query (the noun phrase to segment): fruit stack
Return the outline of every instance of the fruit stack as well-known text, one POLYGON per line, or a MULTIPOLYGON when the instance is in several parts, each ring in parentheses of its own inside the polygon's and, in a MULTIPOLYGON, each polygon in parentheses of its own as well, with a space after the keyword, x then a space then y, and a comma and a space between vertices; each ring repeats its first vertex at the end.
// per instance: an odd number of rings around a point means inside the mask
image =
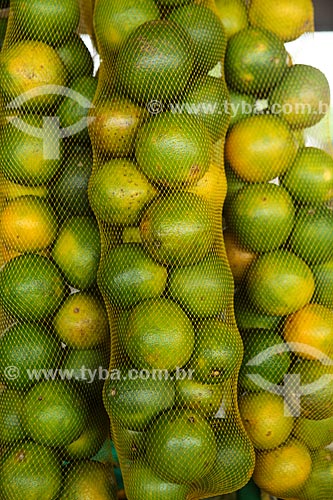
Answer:
POLYGON ((89 183, 89 199, 101 229, 102 252, 98 283, 107 303, 111 326, 111 360, 108 379, 104 388, 104 401, 111 420, 112 433, 123 473, 126 493, 129 500, 203 498, 236 490, 246 483, 252 474, 254 463, 253 448, 241 425, 237 407, 236 380, 242 356, 242 343, 232 315, 233 281, 224 250, 221 223, 222 205, 226 187, 223 166, 223 147, 229 120, 224 105, 229 99, 222 69, 226 40, 223 26, 212 6, 174 1, 98 0, 94 16, 95 33, 102 61, 99 74, 99 85, 89 130, 94 152, 94 168, 89 183), (206 107, 215 108, 216 114, 205 114, 206 107))
POLYGON ((239 380, 239 408, 244 425, 256 450, 255 482, 264 490, 274 496, 302 500, 329 500, 333 490, 332 455, 326 448, 333 440, 333 285, 333 215, 330 205, 333 195, 333 161, 329 147, 311 141, 313 127, 323 120, 329 108, 329 88, 326 78, 319 70, 307 65, 293 64, 284 44, 311 29, 313 12, 311 2, 307 0, 269 2, 264 0, 253 0, 243 17, 237 15, 239 24, 228 41, 225 62, 225 74, 231 97, 232 122, 226 137, 225 154, 229 193, 224 208, 226 250, 236 284, 235 313, 245 350, 239 380))
POLYGON ((86 125, 88 109, 96 88, 92 58, 77 32, 80 14, 77 0, 39 0, 26 2, 18 0, 11 2, 10 18, 4 46, 0 58, 0 89, 6 111, 7 123, 0 131, 1 155, 1 208, 0 219, 2 268, 0 275, 1 312, 0 359, 0 478, 0 499, 23 500, 29 498, 52 499, 115 498, 113 478, 105 464, 90 460, 109 436, 109 420, 102 403, 102 379, 100 367, 107 371, 109 359, 109 328, 105 306, 96 286, 96 277, 100 254, 99 230, 88 202, 88 181, 92 167, 92 152, 86 125))

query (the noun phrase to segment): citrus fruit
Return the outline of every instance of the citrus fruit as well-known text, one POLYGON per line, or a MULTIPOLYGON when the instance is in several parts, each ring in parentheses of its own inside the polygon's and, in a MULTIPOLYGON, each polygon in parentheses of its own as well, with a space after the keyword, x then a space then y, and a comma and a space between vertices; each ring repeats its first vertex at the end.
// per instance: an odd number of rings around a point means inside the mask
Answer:
POLYGON ((13 200, 6 205, 0 215, 0 229, 3 243, 9 248, 22 252, 31 252, 44 249, 50 245, 56 237, 57 229, 57 222, 55 214, 49 204, 44 200, 38 197, 29 196, 25 196, 13 200))
POLYGON ((259 393, 245 394, 241 396, 238 403, 240 413, 244 427, 255 448, 263 450, 273 449, 279 446, 287 440, 292 430, 294 421, 292 417, 286 415, 285 408, 284 398, 278 395, 264 392, 259 393))
POLYGON ((177 187, 189 184, 193 184, 203 176, 209 167, 211 158, 211 140, 207 130, 202 121, 194 116, 168 113, 164 113, 143 125, 138 134, 136 141, 136 157, 141 171, 151 180, 165 186, 177 187))
POLYGON ((78 438, 85 428, 87 421, 87 408, 83 401, 79 396, 75 387, 70 381, 52 380, 47 380, 38 383, 29 390, 26 395, 24 401, 24 409, 23 413, 24 427, 30 438, 40 444, 44 444, 50 446, 64 446, 69 444, 78 438))
POLYGON ((228 228, 224 233, 224 239, 225 249, 230 269, 232 273, 234 280, 236 284, 241 282, 251 264, 256 258, 256 253, 246 250, 240 246, 235 235, 228 228))
POLYGON ((247 484, 253 472, 255 459, 253 446, 243 430, 236 425, 233 417, 223 419, 219 418, 212 421, 212 423, 216 437, 217 447, 217 454, 214 466, 212 472, 202 479, 199 483, 200 490, 205 494, 207 490, 207 484, 209 484, 210 490, 217 494, 238 490, 247 484))
POLYGON ((101 263, 100 274, 100 286, 113 306, 129 307, 134 305, 142 300, 160 296, 165 288, 167 277, 167 272, 166 268, 154 262, 144 251, 140 245, 136 244, 124 244, 110 250, 101 263))
POLYGON ((305 445, 293 439, 275 449, 262 453, 257 453, 253 479, 260 488, 274 496, 285 498, 293 496, 305 482, 310 475, 312 463, 310 454, 305 445))
POLYGON ((89 412, 87 424, 81 434, 77 439, 66 446, 64 450, 66 458, 70 460, 81 460, 93 457, 99 450, 109 435, 109 430, 110 424, 108 416, 104 408, 94 408, 89 412))
POLYGON ((332 257, 333 233, 333 215, 332 210, 324 206, 314 207, 302 208, 298 211, 290 241, 290 247, 293 252, 309 264, 316 265, 328 262, 332 257))
MULTIPOLYGON (((59 98, 57 94, 48 93, 44 94, 38 91, 38 88, 47 85, 53 85, 66 86, 66 69, 55 49, 44 43, 36 41, 21 41, 3 50, 0 57, 0 82, 2 91, 7 103, 16 98, 29 91, 33 92, 29 100, 29 107, 35 110, 41 106, 45 106, 49 107, 57 102, 59 98)), ((31 1, 31 6, 37 3, 31 1)), ((59 20, 63 18, 57 14, 59 20)), ((21 106, 18 102, 17 106, 21 106)))
POLYGON ((30 500, 33 498, 43 498, 43 500, 52 500, 57 497, 60 489, 62 478, 60 463, 52 449, 30 442, 24 442, 17 445, 10 449, 2 461, 0 466, 1 482, 0 489, 1 495, 4 500, 30 500))
POLYGON ((333 308, 333 261, 331 260, 323 264, 319 264, 312 267, 312 271, 314 276, 315 281, 315 285, 314 302, 321 304, 328 307, 333 308))
POLYGON ((157 377, 140 375, 137 370, 129 369, 128 374, 132 373, 132 377, 122 376, 114 380, 110 377, 107 381, 104 390, 104 403, 108 413, 111 413, 114 421, 119 422, 123 426, 130 429, 137 430, 144 429, 155 416, 173 405, 175 392, 173 381, 157 377))
POLYGON ((185 112, 200 117, 207 128, 211 138, 214 142, 223 137, 229 125, 229 117, 227 112, 229 99, 227 87, 223 79, 210 76, 200 76, 190 88, 188 93, 184 96, 184 102, 179 106, 184 107, 185 112))
POLYGON ((140 171, 134 162, 124 159, 114 159, 104 164, 93 173, 90 180, 89 194, 91 206, 95 214, 98 219, 113 224, 134 224, 137 220, 142 209, 153 199, 156 194, 156 189, 150 184, 148 180, 140 171))
POLYGON ((15 24, 25 39, 39 40, 51 44, 58 44, 67 38, 78 28, 80 17, 79 5, 74 0, 59 0, 56 5, 52 0, 46 0, 42 3, 37 0, 29 0, 29 2, 20 1, 15 3, 14 8, 14 20, 15 24))
POLYGON ((67 472, 64 482, 60 500, 80 500, 84 498, 86 500, 116 500, 117 498, 115 480, 109 465, 93 461, 84 461, 72 464, 67 472))
POLYGON ((6 330, 0 340, 1 359, 0 364, 0 377, 7 385, 13 388, 22 390, 34 384, 39 379, 34 379, 33 374, 38 374, 39 370, 45 369, 47 371, 58 364, 61 356, 60 342, 47 330, 43 327, 32 324, 24 323, 12 325, 8 330, 6 330), (14 380, 5 375, 7 367, 16 367, 17 372, 14 380))
POLYGON ((319 450, 312 454, 312 468, 311 473, 304 485, 301 488, 297 494, 299 500, 305 500, 317 498, 321 500, 330 500, 332 494, 333 482, 333 466, 332 464, 333 458, 331 454, 328 450, 319 450))
POLYGON ((94 77, 89 75, 77 78, 72 81, 66 91, 66 95, 57 110, 57 117, 59 117, 61 128, 64 129, 67 136, 72 137, 76 140, 89 141, 88 126, 89 122, 94 119, 93 115, 88 118, 89 111, 93 106, 92 102, 97 88, 98 80, 94 77))
POLYGON ((198 380, 210 384, 217 384, 223 382, 232 376, 235 370, 240 364, 243 352, 242 342, 237 329, 230 325, 220 319, 215 318, 204 320, 200 322, 195 330, 196 334, 196 341, 193 355, 187 366, 192 370, 194 380, 198 380))
POLYGON ((89 127, 90 134, 98 150, 112 157, 125 157, 133 153, 136 136, 146 117, 146 113, 144 109, 133 103, 129 99, 117 97, 113 99, 95 107, 93 114, 93 119, 89 127))
POLYGON ((23 408, 23 393, 12 389, 5 389, 0 392, 0 439, 1 443, 13 443, 24 440, 26 438, 26 434, 23 428, 22 416, 23 408))
POLYGON ((311 360, 299 358, 295 364, 291 367, 290 372, 292 376, 291 381, 295 379, 293 390, 299 397, 301 416, 313 420, 320 420, 329 418, 333 416, 333 387, 332 366, 324 364, 320 361, 311 360))
POLYGON ((162 298, 158 299, 154 298, 137 305, 132 311, 128 319, 126 334, 124 340, 125 347, 135 366, 141 368, 154 369, 154 368, 172 371, 178 367, 182 367, 188 361, 192 354, 194 345, 194 332, 192 324, 188 317, 177 304, 168 299, 162 298))
POLYGON ((314 279, 310 269, 303 260, 290 252, 283 250, 277 250, 272 252, 259 256, 256 261, 252 264, 247 275, 247 288, 248 294, 253 305, 257 307, 259 311, 271 315, 281 316, 290 314, 305 306, 311 300, 314 290, 314 279))
POLYGON ((93 395, 97 394, 101 394, 104 382, 107 376, 107 372, 110 358, 110 350, 104 346, 101 346, 93 349, 74 349, 69 351, 66 355, 62 363, 61 367, 64 373, 68 373, 71 378, 80 385, 80 389, 85 392, 86 397, 89 398, 93 395))
POLYGON ((178 8, 172 11, 171 15, 169 15, 169 19, 181 26, 190 38, 190 46, 194 57, 195 68, 201 72, 205 73, 215 67, 217 63, 223 60, 226 47, 227 40, 223 25, 218 17, 213 10, 202 5, 190 4, 178 8), (212 50, 212 39, 214 43, 212 50))
POLYGON ((223 386, 216 384, 207 384, 187 378, 182 380, 176 380, 175 385, 176 392, 175 403, 179 406, 188 408, 197 411, 202 415, 209 416, 215 415, 218 411, 222 403, 223 393, 223 386))
POLYGON ((315 359, 319 356, 324 356, 333 357, 333 310, 315 303, 313 304, 308 304, 298 311, 294 313, 287 318, 284 326, 283 335, 286 342, 293 342, 301 344, 301 348, 300 352, 296 351, 302 357, 310 359, 315 359))
POLYGON ((216 440, 212 429, 207 421, 196 413, 190 410, 181 410, 176 413, 170 411, 165 413, 156 420, 152 425, 147 436, 147 442, 146 446, 147 454, 147 463, 162 479, 181 484, 189 484, 194 481, 198 480, 212 469, 216 456, 216 440))
POLYGON ((60 230, 52 251, 52 257, 63 273, 71 286, 78 289, 85 289, 96 283, 97 272, 100 256, 100 236, 97 224, 93 218, 81 216, 77 216, 69 219, 64 223, 60 230))
POLYGON ((96 6, 94 16, 94 27, 96 31, 100 36, 100 50, 114 51, 118 50, 131 33, 139 26, 151 20, 159 18, 159 11, 154 0, 130 0, 125 3, 114 4, 110 5, 108 0, 100 0, 96 6))
POLYGON ((2 130, 0 134, 0 141, 2 152, 0 163, 1 169, 5 178, 10 181, 30 186, 39 186, 48 182, 55 176, 61 165, 63 153, 62 143, 55 139, 52 131, 43 128, 43 123, 41 119, 33 115, 26 115, 23 120, 20 118, 18 124, 8 123, 2 130), (46 133, 45 137, 34 136, 35 134, 46 133), (34 128, 33 135, 29 130, 29 126, 34 128))
POLYGON ((131 473, 126 486, 127 495, 131 498, 141 498, 147 500, 154 500, 157 498, 160 500, 184 500, 188 494, 189 488, 187 485, 168 482, 162 479, 156 474, 145 464, 138 462, 131 467, 131 473))
POLYGON ((192 69, 193 57, 188 48, 191 44, 191 40, 181 26, 166 19, 149 21, 135 29, 127 38, 121 46, 117 60, 116 73, 116 78, 119 86, 132 100, 142 102, 169 99, 184 90, 188 82, 192 69))
POLYGON ((321 121, 321 120, 327 113, 329 109, 330 95, 329 85, 325 75, 318 69, 308 65, 297 64, 288 68, 284 75, 283 79, 273 91, 269 97, 269 101, 272 113, 284 118, 293 129, 304 128, 310 127, 321 121))
POLYGON ((313 4, 311 0, 296 0, 292 2, 287 0, 283 0, 273 3, 269 0, 252 0, 249 9, 249 17, 251 24, 267 29, 275 33, 285 42, 294 40, 307 31, 313 31, 313 4))
POLYGON ((262 182, 271 180, 285 172, 292 164, 296 156, 298 147, 296 140, 288 126, 285 122, 278 117, 269 115, 258 115, 242 119, 232 127, 227 137, 225 145, 225 151, 226 159, 231 167, 240 178, 250 182, 262 182))
POLYGON ((85 215, 89 213, 88 186, 88 182, 91 174, 93 161, 92 157, 92 153, 86 145, 74 149, 70 143, 71 150, 65 153, 63 161, 63 167, 54 181, 50 193, 50 198, 57 214, 63 219, 67 218, 71 215, 85 215))
POLYGON ((261 330, 248 330, 243 334, 244 354, 242 365, 239 372, 239 383, 244 390, 257 392, 261 390, 265 390, 261 385, 263 382, 267 388, 275 384, 279 384, 283 379, 289 368, 291 361, 290 353, 288 351, 288 345, 284 343, 282 338, 273 330, 261 330), (258 377, 262 377, 258 384, 253 376, 258 377))
POLYGON ((53 322, 54 329, 60 338, 67 346, 78 349, 90 349, 100 345, 108 341, 109 336, 108 321, 107 313, 102 300, 100 297, 91 295, 83 292, 79 292, 70 295, 64 302, 54 317, 53 322))
POLYGON ((259 329, 260 330, 274 329, 278 328, 281 322, 281 316, 266 314, 258 310, 258 308, 254 305, 251 302, 247 295, 243 293, 236 293, 234 303, 234 310, 236 321, 238 328, 242 331, 259 329))
POLYGON ((70 79, 75 79, 79 76, 92 76, 94 67, 94 63, 89 50, 82 39, 77 33, 73 33, 68 39, 57 48, 57 52, 66 69, 70 79))
POLYGON ((202 317, 213 316, 221 313, 226 307, 233 294, 233 284, 232 277, 227 265, 220 259, 214 255, 210 254, 197 264, 186 267, 181 267, 170 272, 169 277, 169 284, 168 291, 172 299, 176 301, 191 315, 202 317))
POLYGON ((212 216, 210 213, 208 204, 200 197, 192 193, 178 192, 157 198, 145 212, 140 224, 140 230, 143 243, 151 256, 159 262, 166 265, 188 265, 193 264, 204 258, 212 246, 214 236, 212 216))
POLYGON ((282 184, 298 202, 310 204, 317 204, 330 201, 333 197, 333 160, 332 156, 320 149, 312 147, 307 147, 299 150, 294 163, 281 179, 282 184))
POLYGON ((317 449, 325 447, 331 444, 333 440, 333 417, 328 418, 319 420, 313 420, 302 417, 298 417, 300 418, 295 419, 295 424, 292 432, 295 437, 306 444, 307 447, 311 449, 317 449))
POLYGON ((0 276, 0 292, 2 304, 6 311, 18 318, 31 321, 40 321, 52 315, 59 306, 63 299, 65 294, 65 285, 62 276, 54 264, 48 259, 42 256, 30 254, 26 254, 17 257, 8 262, 2 270, 0 276))
POLYGON ((193 185, 187 188, 186 191, 191 192, 203 198, 209 205, 209 207, 213 216, 218 212, 220 217, 221 207, 226 196, 227 188, 227 182, 224 170, 221 166, 215 163, 211 163, 208 169, 202 178, 193 185))
POLYGON ((2 179, 1 184, 0 191, 1 195, 7 201, 24 196, 32 196, 36 197, 45 198, 48 196, 48 187, 43 185, 39 186, 28 186, 12 182, 6 179, 2 179))
POLYGON ((230 122, 230 126, 232 126, 247 116, 252 115, 255 109, 255 103, 256 101, 254 97, 250 95, 242 94, 232 91, 229 92, 230 102, 229 106, 230 122))
POLYGON ((238 32, 248 27, 248 20, 246 6, 242 0, 216 0, 215 5, 217 10, 217 14, 221 21, 223 25, 225 33, 228 39, 229 39, 238 32))
POLYGON ((287 52, 282 41, 272 32, 254 27, 250 27, 239 32, 229 40, 226 53, 225 63, 226 79, 229 86, 236 91, 257 96, 265 96, 278 82, 282 80, 284 73, 287 68, 287 52))
POLYGON ((273 184, 266 183, 264 184, 255 184, 246 186, 237 192, 231 201, 226 214, 226 218, 227 226, 236 237, 240 246, 251 252, 266 252, 274 250, 278 248, 285 243, 293 227, 295 209, 291 198, 286 190, 280 186, 273 184))

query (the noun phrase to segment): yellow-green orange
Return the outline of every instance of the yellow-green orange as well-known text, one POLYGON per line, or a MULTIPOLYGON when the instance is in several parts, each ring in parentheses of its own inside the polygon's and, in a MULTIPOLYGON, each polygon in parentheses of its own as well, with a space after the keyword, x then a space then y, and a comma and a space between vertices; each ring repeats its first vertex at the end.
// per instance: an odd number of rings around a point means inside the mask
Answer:
POLYGON ((31 321, 37 321, 42 320, 52 315, 59 306, 63 299, 65 294, 65 286, 62 275, 57 268, 48 258, 37 255, 29 254, 24 254, 9 261, 2 270, 0 277, 0 288, 2 304, 6 311, 18 318, 31 321))
POLYGON ((312 463, 310 453, 304 444, 294 439, 284 444, 276 449, 268 451, 264 453, 257 453, 253 479, 260 488, 274 496, 285 498, 294 496, 310 475, 312 463))
POLYGON ((167 277, 167 271, 165 267, 153 261, 144 251, 141 245, 137 244, 123 244, 118 247, 111 249, 102 261, 99 274, 100 278, 99 283, 112 305, 122 307, 130 307, 143 300, 160 296, 165 288, 167 277))
POLYGON ((177 412, 171 411, 165 413, 154 422, 150 429, 146 447, 147 453, 146 457, 148 465, 163 479, 169 481, 181 484, 188 484, 194 481, 198 480, 212 469, 216 456, 216 440, 212 429, 207 421, 197 413, 190 410, 181 410, 177 412), (155 445, 159 442, 159 446, 155 445))
POLYGON ((13 447, 4 457, 0 466, 1 481, 0 490, 2 496, 7 500, 30 500, 33 498, 43 498, 43 500, 52 500, 57 497, 60 489, 62 478, 60 463, 54 451, 49 448, 30 442, 24 442, 13 447))
POLYGON ((269 115, 259 115, 246 118, 235 124, 230 131, 227 137, 225 147, 226 160, 237 175, 246 181, 251 182, 262 182, 271 180, 285 172, 289 168, 296 156, 298 147, 297 141, 286 123, 278 117, 269 115))
POLYGON ((8 248, 22 252, 31 252, 44 249, 50 245, 56 237, 57 229, 57 221, 54 212, 49 204, 39 197, 27 196, 12 200, 8 203, 0 215, 0 232, 2 236, 3 242, 8 248))
POLYGON ((139 170, 134 162, 119 159, 109 161, 99 168, 92 176, 90 180, 90 204, 95 214, 98 219, 112 224, 134 224, 145 205, 149 203, 156 194, 156 190, 139 170))
POLYGON ((261 255, 250 267, 247 277, 247 293, 253 305, 257 307, 259 311, 270 315, 274 315, 278 316, 290 314, 305 306, 311 300, 314 290, 314 279, 311 271, 304 261, 292 253, 284 250, 278 250, 261 255))
POLYGON ((72 287, 83 290, 93 285, 96 281, 100 255, 100 236, 98 226, 93 218, 81 216, 76 216, 69 219, 64 223, 60 230, 52 251, 52 257, 61 270, 72 287))
POLYGON ((126 335, 124 337, 124 345, 129 355, 135 366, 139 368, 155 369, 165 369, 171 371, 186 364, 192 354, 194 346, 194 332, 192 324, 188 317, 179 306, 169 299, 164 298, 156 299, 156 298, 137 305, 132 311, 128 319, 126 335))
POLYGON ((249 17, 251 24, 262 27, 275 33, 285 42, 294 40, 307 31, 312 31, 314 22, 313 18, 314 14, 313 2, 310 0, 293 0, 292 2, 288 0, 280 0, 274 3, 269 0, 252 0, 249 9, 249 17))
POLYGON ((285 243, 293 227, 295 209, 291 198, 288 193, 283 187, 272 184, 267 183, 249 185, 238 191, 231 201, 226 214, 226 220, 229 230, 235 235, 240 246, 251 252, 267 252, 278 248, 285 243))
POLYGON ((102 299, 89 294, 80 292, 70 295, 62 305, 54 318, 53 323, 55 331, 63 342, 70 347, 77 349, 90 349, 102 344, 107 341, 109 337, 108 322, 107 314, 102 299))
POLYGON ((166 265, 188 265, 196 263, 204 257, 212 247, 214 236, 212 216, 207 203, 200 197, 192 193, 177 192, 156 199, 145 212, 140 224, 140 231, 143 242, 150 255, 159 262, 166 265))
POLYGON ((279 446, 287 440, 292 430, 294 422, 293 417, 286 415, 284 398, 278 395, 267 392, 260 392, 262 393, 245 394, 239 398, 239 410, 245 429, 255 448, 263 450, 273 449, 279 446))

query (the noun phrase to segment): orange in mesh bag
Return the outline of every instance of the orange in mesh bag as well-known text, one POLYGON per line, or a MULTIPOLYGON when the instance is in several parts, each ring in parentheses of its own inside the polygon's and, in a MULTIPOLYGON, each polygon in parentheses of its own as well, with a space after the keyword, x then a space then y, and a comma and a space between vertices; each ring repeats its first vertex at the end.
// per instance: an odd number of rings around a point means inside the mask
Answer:
POLYGON ((253 477, 258 486, 270 494, 283 499, 324 500, 331 498, 333 489, 332 456, 326 448, 333 440, 333 402, 332 379, 333 353, 331 264, 333 256, 332 250, 333 218, 331 206, 333 182, 333 162, 327 132, 327 116, 330 98, 329 86, 325 76, 318 69, 291 61, 283 42, 295 39, 306 31, 313 29, 313 8, 311 2, 301 0, 293 2, 270 2, 253 0, 249 5, 248 16, 251 26, 238 32, 229 40, 225 62, 226 79, 233 97, 231 102, 242 107, 227 134, 225 152, 229 194, 224 208, 226 249, 237 286, 235 298, 235 317, 244 343, 244 356, 240 372, 238 391, 240 413, 247 432, 256 450, 256 462, 253 477))
POLYGON ((213 5, 170 1, 114 2, 99 0, 95 5, 94 28, 101 59, 98 87, 89 131, 94 150, 94 168, 89 184, 89 197, 102 234, 102 254, 97 281, 107 304, 111 328, 111 359, 108 379, 104 387, 104 403, 111 419, 111 432, 119 457, 128 499, 197 499, 238 490, 250 479, 254 465, 253 447, 245 433, 238 413, 236 386, 243 348, 233 315, 233 280, 226 260, 221 227, 221 213, 226 191, 223 157, 224 140, 229 121, 228 110, 229 98, 224 78, 223 63, 226 46, 226 35, 213 5))
POLYGON ((109 440, 109 419, 102 403, 102 389, 109 362, 109 328, 106 308, 96 286, 97 272, 100 255, 100 237, 97 223, 89 206, 88 183, 92 168, 92 153, 87 127, 87 116, 97 84, 93 74, 93 59, 78 33, 80 6, 77 0, 37 1, 12 0, 10 7, 8 28, 0 59, 0 84, 2 111, 0 178, 1 210, 0 216, 1 250, 0 294, 1 298, 0 353, 0 498, 5 499, 103 498, 113 500, 116 496, 110 449, 101 449, 109 440))

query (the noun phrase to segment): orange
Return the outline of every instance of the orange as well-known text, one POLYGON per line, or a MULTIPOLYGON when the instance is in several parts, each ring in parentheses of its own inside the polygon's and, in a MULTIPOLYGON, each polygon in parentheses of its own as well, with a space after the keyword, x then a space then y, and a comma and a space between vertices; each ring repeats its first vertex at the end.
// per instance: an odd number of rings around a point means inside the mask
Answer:
POLYGON ((314 12, 312 0, 277 0, 273 2, 270 0, 252 0, 249 10, 249 18, 252 25, 259 26, 275 33, 285 42, 294 40, 304 33, 313 30, 313 20, 314 12))
POLYGON ((310 475, 312 463, 310 453, 304 444, 294 439, 292 439, 285 444, 273 450, 257 453, 253 479, 260 488, 274 496, 284 498, 293 496, 305 482, 310 475))
POLYGON ((225 248, 231 272, 236 283, 240 282, 245 274, 249 267, 256 257, 255 253, 244 249, 239 245, 235 237, 231 231, 227 229, 224 233, 224 238, 225 248))
POLYGON ((284 397, 266 392, 246 394, 239 399, 239 410, 245 429, 255 448, 263 450, 273 449, 285 442, 289 436, 293 428, 294 420, 291 416, 287 416, 285 410, 284 397))
POLYGON ((247 275, 247 292, 252 304, 258 308, 258 310, 269 315, 281 316, 293 313, 300 309, 310 302, 315 289, 314 279, 311 271, 304 261, 292 253, 284 250, 278 250, 276 251, 262 254, 251 266, 247 275))
POLYGON ((3 242, 8 248, 22 252, 31 252, 44 249, 50 245, 56 237, 57 227, 57 221, 54 213, 48 202, 38 197, 28 196, 23 196, 9 202, 0 215, 0 232, 3 242))
POLYGON ((259 115, 246 118, 235 124, 231 129, 227 137, 225 145, 225 153, 226 159, 233 170, 244 180, 250 182, 263 182, 271 180, 288 170, 297 155, 298 144, 295 137, 286 123, 277 116, 267 115, 259 115))
POLYGON ((283 336, 287 342, 295 342, 303 344, 299 351, 296 349, 297 354, 304 358, 309 359, 318 359, 318 356, 325 356, 333 357, 333 311, 319 304, 309 304, 287 318, 284 328, 283 336), (312 349, 316 349, 321 352, 317 354, 312 349))

